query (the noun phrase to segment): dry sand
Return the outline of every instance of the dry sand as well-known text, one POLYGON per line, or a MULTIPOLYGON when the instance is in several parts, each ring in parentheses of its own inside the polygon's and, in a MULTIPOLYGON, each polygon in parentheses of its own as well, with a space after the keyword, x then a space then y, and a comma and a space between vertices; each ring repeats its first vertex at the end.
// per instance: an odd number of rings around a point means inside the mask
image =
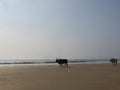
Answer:
POLYGON ((0 90, 120 90, 120 66, 114 66, 114 67, 110 64, 79 64, 77 65, 70 65, 70 68, 68 69, 62 68, 58 68, 58 66, 41 66, 19 67, 15 67, 9 68, 11 67, 0 68, 0 90))

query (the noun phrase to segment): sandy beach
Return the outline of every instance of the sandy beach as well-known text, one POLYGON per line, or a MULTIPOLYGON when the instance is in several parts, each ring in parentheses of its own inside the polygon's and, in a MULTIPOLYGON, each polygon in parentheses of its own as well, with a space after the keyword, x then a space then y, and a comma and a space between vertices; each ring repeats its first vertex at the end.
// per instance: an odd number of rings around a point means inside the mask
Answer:
POLYGON ((112 66, 111 64, 79 64, 77 65, 70 65, 70 67, 68 69, 64 68, 58 68, 58 66, 57 65, 45 66, 30 66, 24 67, 26 66, 20 67, 4 67, 0 68, 0 90, 120 90, 120 65, 116 66, 112 66))

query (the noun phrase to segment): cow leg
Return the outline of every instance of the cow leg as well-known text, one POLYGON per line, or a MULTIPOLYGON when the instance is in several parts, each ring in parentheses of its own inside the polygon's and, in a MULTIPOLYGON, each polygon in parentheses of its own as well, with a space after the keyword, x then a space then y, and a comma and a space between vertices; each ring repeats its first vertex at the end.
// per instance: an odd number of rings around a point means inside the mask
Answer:
POLYGON ((68 68, 68 64, 66 62, 65 66, 68 68))
POLYGON ((60 63, 59 68, 61 68, 61 64, 60 63))
POLYGON ((64 66, 61 64, 60 63, 59 68, 62 68, 64 66))

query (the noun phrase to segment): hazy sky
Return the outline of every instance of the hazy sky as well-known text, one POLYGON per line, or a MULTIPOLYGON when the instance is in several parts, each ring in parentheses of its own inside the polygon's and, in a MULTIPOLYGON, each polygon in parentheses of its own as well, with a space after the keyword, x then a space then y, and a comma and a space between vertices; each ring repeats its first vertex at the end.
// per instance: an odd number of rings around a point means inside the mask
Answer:
POLYGON ((0 59, 13 58, 58 58, 103 58, 120 57, 120 0, 0 0, 0 59))

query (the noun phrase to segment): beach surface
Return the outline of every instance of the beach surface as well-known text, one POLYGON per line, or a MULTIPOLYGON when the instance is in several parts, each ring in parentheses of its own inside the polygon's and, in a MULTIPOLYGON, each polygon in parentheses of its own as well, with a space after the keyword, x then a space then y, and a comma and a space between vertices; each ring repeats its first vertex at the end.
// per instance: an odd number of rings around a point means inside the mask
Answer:
POLYGON ((112 64, 79 64, 73 65, 71 64, 68 69, 64 68, 59 68, 58 65, 42 66, 33 66, 9 67, 0 67, 0 90, 120 90, 120 65, 116 66, 112 66, 112 64))

